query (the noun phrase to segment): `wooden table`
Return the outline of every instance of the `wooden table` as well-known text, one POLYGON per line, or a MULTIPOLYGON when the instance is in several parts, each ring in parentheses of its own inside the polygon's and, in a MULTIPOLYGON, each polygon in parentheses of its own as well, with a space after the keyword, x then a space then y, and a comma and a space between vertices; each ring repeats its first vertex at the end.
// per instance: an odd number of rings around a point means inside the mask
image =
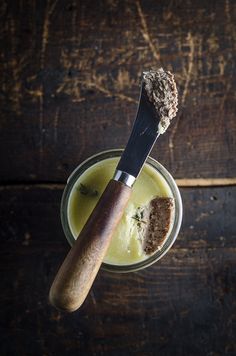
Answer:
POLYGON ((1 284, 1 332, 0 355, 96 355, 127 356, 132 355, 215 356, 236 354, 236 270, 235 254, 236 178, 235 149, 236 125, 235 121, 236 63, 236 4, 234 0, 119 1, 115 0, 93 1, 48 1, 2 1, 0 6, 1 26, 0 56, 1 106, 0 173, 1 257, 0 262, 1 284), (179 114, 167 133, 159 139, 151 155, 166 166, 179 183, 184 203, 184 218, 181 232, 173 248, 162 260, 145 270, 125 275, 111 274, 101 271, 81 311, 68 315, 51 308, 47 301, 49 287, 60 264, 69 249, 60 224, 59 209, 63 187, 70 172, 87 157, 102 150, 122 147, 126 144, 136 112, 141 71, 162 65, 175 73, 180 95, 179 114))

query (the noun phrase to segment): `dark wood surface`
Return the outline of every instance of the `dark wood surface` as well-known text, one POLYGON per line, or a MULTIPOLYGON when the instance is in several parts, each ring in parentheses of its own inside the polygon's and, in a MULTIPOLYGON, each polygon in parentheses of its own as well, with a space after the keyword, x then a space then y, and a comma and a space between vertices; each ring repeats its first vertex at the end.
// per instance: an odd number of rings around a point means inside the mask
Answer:
POLYGON ((236 3, 232 0, 205 1, 201 0, 79 1, 47 0, 43 1, 12 1, 2 0, 0 4, 0 165, 0 252, 1 303, 0 322, 0 355, 111 355, 216 356, 236 354, 236 267, 235 259, 236 243, 235 215, 236 151, 235 95, 236 89, 236 3), (161 261, 143 271, 125 275, 111 274, 101 271, 82 309, 71 315, 61 313, 49 306, 47 298, 50 285, 59 266, 69 249, 60 225, 59 208, 63 187, 70 172, 85 158, 104 149, 124 147, 130 132, 138 101, 140 75, 143 70, 162 65, 175 73, 180 96, 180 109, 177 117, 167 133, 159 139, 151 155, 167 167, 175 178, 182 179, 183 185, 186 179, 201 178, 201 182, 211 182, 210 178, 230 178, 234 185, 181 188, 184 205, 184 218, 182 230, 173 248, 161 261))
POLYGON ((1 4, 2 25, 1 34, 1 131, 0 152, 4 151, 1 168, 0 177, 2 181, 64 181, 72 169, 82 160, 103 149, 125 146, 136 111, 139 90, 140 74, 145 69, 161 65, 174 71, 180 93, 180 112, 170 132, 159 139, 153 153, 177 177, 235 177, 236 165, 233 165, 236 130, 235 121, 235 99, 236 85, 235 52, 236 48, 235 5, 234 0, 216 1, 115 1, 65 1, 61 0, 45 1, 12 1, 7 2, 3 0, 1 4))
POLYGON ((69 248, 62 231, 58 217, 62 189, 57 187, 33 186, 23 187, 17 186, 0 189, 0 211, 2 219, 1 242, 1 279, 4 289, 1 294, 1 354, 18 355, 156 355, 233 355, 235 351, 235 302, 236 287, 235 264, 236 232, 234 228, 236 211, 235 188, 210 188, 199 189, 183 188, 181 191, 185 208, 183 227, 178 239, 171 251, 159 262, 143 271, 127 274, 113 274, 103 271, 99 274, 89 296, 81 310, 69 315, 57 311, 48 304, 47 295, 55 273, 69 248))

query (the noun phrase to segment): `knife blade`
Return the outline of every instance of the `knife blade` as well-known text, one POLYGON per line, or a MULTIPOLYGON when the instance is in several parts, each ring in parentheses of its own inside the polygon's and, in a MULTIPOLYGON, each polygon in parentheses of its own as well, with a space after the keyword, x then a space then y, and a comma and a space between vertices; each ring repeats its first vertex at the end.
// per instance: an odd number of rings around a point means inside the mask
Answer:
POLYGON ((141 87, 139 103, 138 109, 135 121, 128 142, 119 162, 113 179, 116 180, 123 181, 126 185, 132 186, 135 180, 138 176, 149 154, 159 135, 158 127, 160 120, 155 109, 153 104, 149 100, 145 88, 144 82, 142 82, 141 87))

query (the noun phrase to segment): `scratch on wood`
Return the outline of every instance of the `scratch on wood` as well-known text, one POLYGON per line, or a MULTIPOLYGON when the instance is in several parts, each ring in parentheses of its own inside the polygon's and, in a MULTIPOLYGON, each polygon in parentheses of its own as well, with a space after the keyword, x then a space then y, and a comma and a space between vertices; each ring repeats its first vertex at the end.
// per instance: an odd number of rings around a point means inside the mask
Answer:
POLYGON ((86 88, 94 88, 99 91, 106 95, 108 97, 116 97, 122 100, 135 103, 137 104, 139 102, 134 99, 126 95, 121 93, 113 92, 106 88, 102 82, 101 84, 101 82, 96 75, 93 75, 91 79, 87 80, 73 79, 65 79, 63 83, 57 88, 57 93, 64 92, 70 95, 73 95, 72 101, 75 102, 80 102, 85 100, 85 98, 81 96, 79 85, 80 84, 81 84, 86 88))
POLYGON ((43 87, 41 84, 40 89, 41 93, 42 91, 42 95, 39 96, 39 131, 40 136, 39 149, 39 164, 40 168, 43 160, 43 150, 44 140, 43 123, 43 114, 44 116, 43 108, 44 102, 43 91, 43 87))
MULTIPOLYGON (((226 27, 226 32, 230 40, 231 45, 230 46, 232 53, 234 52, 236 40, 236 35, 235 22, 232 17, 234 13, 234 2, 230 2, 229 0, 225 0, 225 16, 227 20, 226 27), (229 7, 232 5, 232 8, 229 7)), ((233 84, 233 79, 232 75, 228 80, 225 88, 223 97, 222 98, 220 106, 220 110, 223 111, 226 99, 229 97, 232 84, 233 84)), ((231 54, 230 52, 226 61, 222 55, 223 59, 223 61, 222 59, 219 64, 220 66, 220 70, 224 72, 222 73, 224 74, 225 67, 230 61, 231 63, 230 57, 231 59, 231 54)), ((230 65, 234 67, 234 62, 230 65)), ((234 69, 231 66, 232 70, 234 69)))
POLYGON ((183 93, 181 101, 181 105, 183 106, 185 102, 189 87, 189 85, 193 69, 194 57, 195 46, 194 42, 194 38, 191 33, 190 31, 187 38, 189 45, 190 51, 188 57, 188 67, 187 74, 184 87, 183 93))
POLYGON ((27 78, 27 82, 31 82, 36 80, 37 76, 35 73, 34 75, 32 75, 27 78))
POLYGON ((26 89, 27 93, 32 96, 32 100, 33 102, 39 100, 40 97, 43 96, 42 86, 39 88, 34 90, 32 89, 26 89))
POLYGON ((58 322, 61 320, 62 316, 60 312, 58 311, 54 312, 56 311, 54 311, 50 318, 50 320, 58 322))
POLYGON ((91 59, 91 66, 94 61, 95 56, 97 66, 100 60, 103 64, 103 58, 96 55, 94 51, 90 49, 86 52, 84 58, 83 57, 84 50, 75 48, 70 54, 66 50, 62 50, 60 59, 64 68, 68 71, 56 91, 58 94, 63 92, 73 97, 70 99, 74 102, 80 102, 86 99, 81 94, 81 86, 85 89, 95 89, 103 93, 108 97, 116 97, 124 101, 131 102, 137 104, 138 101, 129 96, 124 94, 121 92, 125 87, 129 89, 134 83, 130 77, 128 72, 126 71, 119 70, 116 79, 107 73, 98 75, 95 70, 91 71, 88 71, 89 60, 91 59), (111 78, 116 90, 111 90, 107 87, 107 83, 110 82, 111 78), (76 76, 71 76, 74 69, 81 74, 76 76), (86 76, 82 74, 86 72, 86 76))
MULTIPOLYGON (((42 41, 41 56, 40 60, 41 70, 42 68, 43 70, 45 57, 46 49, 48 42, 49 34, 50 18, 55 8, 58 1, 59 0, 55 0, 51 5, 49 0, 48 0, 45 12, 45 16, 43 26, 42 37, 42 41)), ((41 167, 42 162, 43 158, 43 146, 44 142, 43 121, 43 106, 44 96, 42 93, 39 97, 39 121, 40 137, 39 158, 39 166, 41 167)), ((43 86, 41 86, 39 90, 43 93, 43 86)))
POLYGON ((56 91, 58 94, 62 92, 72 96, 72 101, 75 102, 81 102, 85 100, 86 99, 81 96, 81 92, 79 86, 79 80, 76 78, 72 79, 74 78, 65 77, 64 80, 59 86, 56 91))
MULTIPOLYGON (((120 66, 124 64, 126 64, 126 65, 131 63, 132 58, 134 55, 134 51, 132 50, 127 50, 127 48, 124 49, 126 50, 122 49, 121 48, 120 54, 117 61, 117 64, 120 66)), ((116 49, 116 52, 118 52, 118 49, 116 49)), ((138 48, 137 49, 138 51, 138 48)), ((115 59, 114 60, 115 62, 115 59)))
POLYGON ((119 68, 116 82, 116 86, 119 91, 123 90, 125 88, 132 86, 131 84, 131 80, 130 75, 128 71, 124 69, 120 69, 119 68))
POLYGON ((60 110, 58 106, 56 109, 56 111, 53 124, 54 128, 54 143, 58 142, 57 141, 58 135, 58 126, 59 112, 60 110))
POLYGON ((208 38, 206 42, 207 42, 208 46, 208 51, 213 53, 217 51, 219 48, 219 40, 217 36, 213 33, 211 33, 208 38))
MULTIPOLYGON (((194 39, 191 33, 192 32, 189 32, 187 38, 190 50, 188 56, 188 68, 186 73, 186 77, 183 92, 181 102, 181 107, 183 107, 185 103, 186 97, 188 93, 190 81, 193 69, 194 58, 195 46, 194 39)), ((178 128, 179 123, 181 116, 181 114, 179 114, 176 119, 175 125, 172 130, 169 137, 170 158, 172 164, 174 160, 174 138, 178 128)))
POLYGON ((58 1, 59 0, 55 0, 51 5, 49 0, 48 0, 45 12, 45 17, 43 25, 42 37, 42 41, 41 58, 41 70, 44 66, 44 62, 46 49, 48 42, 49 35, 50 17, 52 14, 55 8, 58 1))
POLYGON ((115 96, 121 99, 121 100, 125 100, 125 101, 137 103, 138 102, 134 99, 121 93, 114 93, 107 89, 102 82, 102 77, 100 77, 94 73, 93 73, 92 77, 92 81, 87 83, 88 86, 93 87, 94 87, 101 92, 102 92, 108 96, 109 97, 115 96))
POLYGON ((78 61, 78 58, 80 58, 80 52, 78 49, 74 49, 72 53, 70 54, 63 50, 62 50, 60 59, 64 68, 68 71, 66 75, 64 77, 62 82, 56 90, 56 94, 57 92, 59 94, 63 92, 72 97, 72 101, 77 103, 85 100, 86 99, 81 96, 81 93, 79 85, 78 77, 72 77, 71 73, 72 69, 76 68, 77 70, 82 71, 83 69, 83 63, 82 61, 78 61), (73 60, 75 60, 75 64, 73 65, 72 59, 73 60))
POLYGON ((218 57, 218 61, 220 73, 219 74, 220 76, 224 76, 225 70, 225 69, 227 62, 224 57, 223 55, 219 55, 218 57))
POLYGON ((77 12, 76 1, 73 1, 72 5, 73 9, 72 14, 72 21, 71 19, 72 27, 72 31, 74 36, 72 36, 76 38, 76 22, 77 12))
MULTIPOLYGON (((43 114, 44 116, 43 109, 43 104, 44 100, 43 93, 43 88, 42 83, 39 88, 33 89, 27 89, 27 93, 32 96, 32 101, 35 102, 37 101, 39 104, 39 133, 40 137, 39 144, 39 161, 40 167, 43 157, 43 134, 44 136, 43 127, 43 114)), ((35 79, 33 75, 30 79, 34 80, 35 79)))
POLYGON ((109 97, 113 97, 113 96, 125 101, 132 102, 137 104, 138 102, 134 99, 121 93, 111 91, 104 85, 102 79, 104 78, 101 76, 99 76, 95 73, 93 73, 90 80, 89 78, 87 81, 83 80, 78 80, 78 82, 88 88, 94 88, 103 93, 107 96, 109 97))
POLYGON ((78 61, 78 58, 80 58, 80 54, 81 50, 76 48, 70 53, 68 53, 68 51, 62 49, 61 54, 60 60, 62 64, 63 67, 68 70, 71 70, 72 67, 78 69, 78 70, 82 70, 83 68, 81 65, 81 61, 78 61))
POLYGON ((226 17, 229 22, 231 21, 230 10, 229 0, 226 0, 225 3, 225 13, 226 17))
POLYGON ((225 102, 229 93, 231 88, 231 84, 230 80, 228 80, 224 93, 224 94, 221 101, 220 106, 220 110, 223 111, 224 109, 225 102))
POLYGON ((163 19, 166 21, 170 20, 173 15, 173 11, 171 11, 171 7, 173 6, 173 0, 170 0, 169 4, 168 5, 166 10, 164 10, 163 15, 163 19))
POLYGON ((13 107, 16 113, 19 114, 21 113, 21 104, 20 106, 22 96, 21 87, 20 74, 20 70, 18 61, 14 58, 13 57, 10 61, 10 63, 12 70, 13 79, 12 88, 12 92, 11 99, 13 103, 13 107))
POLYGON ((140 1, 136 1, 137 10, 140 18, 141 24, 141 28, 142 36, 149 46, 152 53, 155 59, 159 62, 160 62, 160 53, 159 51, 154 44, 149 33, 149 31, 145 17, 144 13, 143 13, 140 1))
POLYGON ((96 307, 97 304, 94 292, 93 291, 92 289, 90 292, 90 293, 92 300, 93 303, 96 307))
POLYGON ((203 40, 202 36, 199 36, 198 39, 198 51, 197 55, 198 61, 198 67, 199 73, 202 73, 203 67, 203 57, 202 50, 203 40))
POLYGON ((22 89, 21 91, 22 85, 20 75, 24 62, 25 58, 24 57, 22 58, 18 61, 16 57, 17 55, 16 42, 15 44, 16 35, 16 31, 14 19, 12 18, 10 21, 11 43, 11 47, 12 57, 9 62, 10 67, 12 71, 13 80, 12 83, 12 87, 11 100, 13 104, 13 107, 16 113, 19 114, 21 113, 21 109, 22 89))
MULTIPOLYGON (((236 31, 235 22, 233 17, 235 12, 235 4, 233 1, 225 0, 225 16, 227 20, 225 30, 227 37, 230 42, 230 47, 229 45, 230 52, 228 53, 228 57, 225 57, 226 60, 224 64, 220 63, 224 70, 225 66, 230 64, 231 62, 231 68, 232 74, 234 71, 234 57, 236 38, 236 31)), ((228 80, 220 106, 220 110, 223 111, 226 99, 231 95, 230 90, 234 82, 233 81, 233 75, 231 75, 231 76, 228 80)))
MULTIPOLYGON (((196 217, 195 222, 200 222, 200 221, 205 219, 209 217, 210 213, 206 212, 202 212, 196 217)), ((200 242, 199 240, 198 243, 200 242)))

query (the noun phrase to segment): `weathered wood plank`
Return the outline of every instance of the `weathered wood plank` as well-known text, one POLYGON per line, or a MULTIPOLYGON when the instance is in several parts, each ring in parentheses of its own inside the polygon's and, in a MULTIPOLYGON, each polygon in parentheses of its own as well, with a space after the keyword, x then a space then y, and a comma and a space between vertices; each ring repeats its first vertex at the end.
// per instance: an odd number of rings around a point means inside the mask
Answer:
POLYGON ((160 138, 153 152, 153 156, 161 161, 178 178, 236 177, 235 150, 236 127, 235 122, 235 73, 236 3, 230 0, 220 1, 152 1, 120 2, 107 0, 99 1, 65 2, 61 0, 33 1, 29 3, 23 0, 11 2, 2 1, 0 7, 1 24, 0 33, 1 44, 0 73, 1 138, 0 143, 1 159, 0 181, 64 181, 70 172, 77 164, 90 155, 104 149, 125 146, 136 111, 139 78, 142 70, 155 66, 163 65, 175 72, 180 94, 180 109, 178 117, 167 134, 160 138))
MULTIPOLYGON (((13 186, 10 185, 6 186, 0 186, 0 205, 1 227, 0 236, 2 245, 12 243, 12 248, 17 248, 25 245, 29 245, 35 247, 41 246, 43 242, 49 246, 66 244, 60 222, 60 201, 63 189, 63 185, 49 185, 13 186), (43 219, 44 223, 40 225, 40 229, 36 229, 38 223, 38 219, 43 219), (33 233, 34 237, 31 239, 33 233)), ((236 231, 235 227, 236 205, 236 187, 216 187, 210 189, 205 187, 203 188, 181 188, 184 209, 182 229, 177 241, 175 248, 197 248, 236 247, 236 231)))
POLYGON ((63 235, 59 219, 59 207, 62 190, 56 186, 49 188, 44 186, 14 187, 0 187, 0 217, 1 221, 0 240, 1 247, 0 274, 2 285, 0 300, 2 306, 0 314, 1 326, 1 340, 0 353, 4 355, 75 355, 79 354, 84 355, 173 355, 177 356, 198 355, 233 355, 236 351, 234 322, 236 309, 235 296, 236 290, 235 237, 236 187, 218 188, 185 188, 181 190, 183 198, 185 214, 182 230, 173 248, 162 260, 145 270, 125 275, 111 274, 101 271, 86 302, 81 310, 71 315, 66 315, 55 310, 48 305, 47 296, 50 284, 54 275, 69 247, 63 235))

